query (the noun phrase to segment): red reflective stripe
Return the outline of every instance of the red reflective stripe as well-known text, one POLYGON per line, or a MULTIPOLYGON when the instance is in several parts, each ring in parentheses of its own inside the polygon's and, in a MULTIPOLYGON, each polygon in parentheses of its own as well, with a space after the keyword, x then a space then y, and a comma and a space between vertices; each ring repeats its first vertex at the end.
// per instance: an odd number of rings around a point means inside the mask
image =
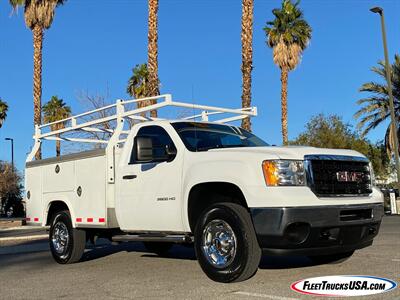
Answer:
POLYGON ((99 222, 102 223, 106 222, 105 221, 105 218, 99 218, 99 222))
POLYGON ((39 220, 39 218, 34 218, 34 222, 38 222, 39 220))
POLYGON ((82 222, 82 218, 76 218, 76 222, 82 222))
POLYGON ((31 219, 32 218, 28 217, 27 216, 26 221, 31 221, 31 219))
POLYGON ((87 218, 87 222, 93 222, 93 218, 87 218))

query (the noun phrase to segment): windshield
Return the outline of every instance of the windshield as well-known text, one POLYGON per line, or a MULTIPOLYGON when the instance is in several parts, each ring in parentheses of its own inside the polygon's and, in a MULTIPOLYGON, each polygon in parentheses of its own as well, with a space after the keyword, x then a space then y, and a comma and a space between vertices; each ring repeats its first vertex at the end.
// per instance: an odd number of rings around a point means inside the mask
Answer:
POLYGON ((246 147, 268 146, 268 144, 256 136, 241 128, 233 126, 215 124, 192 122, 179 122, 171 124, 175 129, 189 151, 206 151, 210 149, 223 148, 246 147))

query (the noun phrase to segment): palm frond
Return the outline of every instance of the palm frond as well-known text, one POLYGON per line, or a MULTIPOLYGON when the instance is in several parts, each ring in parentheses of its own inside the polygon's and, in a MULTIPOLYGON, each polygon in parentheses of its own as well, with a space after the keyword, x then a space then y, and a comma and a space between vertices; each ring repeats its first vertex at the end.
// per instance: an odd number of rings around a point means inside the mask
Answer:
POLYGON ((369 133, 372 129, 374 129, 379 125, 387 118, 389 117, 389 114, 386 114, 386 115, 382 117, 383 116, 379 113, 375 113, 375 114, 368 115, 361 119, 360 123, 356 126, 360 128, 360 129, 365 126, 365 127, 362 131, 362 135, 364 136, 369 133))
POLYGON ((1 129, 2 125, 4 122, 7 116, 8 108, 8 106, 6 102, 4 102, 0 97, 0 127, 1 129))
MULTIPOLYGON (((131 96, 136 98, 136 99, 145 97, 148 95, 149 83, 149 73, 148 68, 146 63, 142 64, 136 65, 132 71, 132 75, 128 81, 126 92, 131 96)), ((146 106, 150 104, 150 102, 144 103, 146 102, 141 102, 137 104, 139 108, 146 106)))
MULTIPOLYGON (((67 118, 71 116, 71 108, 61 99, 56 96, 52 96, 51 98, 42 108, 43 115, 43 119, 45 123, 49 123, 61 120, 67 118)), ((56 124, 57 126, 53 129, 58 129, 64 125, 62 124, 56 124)))
MULTIPOLYGON (((359 91, 362 92, 369 93, 371 96, 357 100, 357 104, 363 106, 354 114, 354 118, 359 119, 357 126, 358 129, 362 129, 362 136, 367 134, 385 121, 390 118, 390 108, 388 92, 388 87, 386 79, 386 64, 382 61, 378 61, 377 66, 372 67, 371 71, 378 75, 383 81, 382 83, 374 82, 373 81, 365 83, 360 87, 359 91)), ((400 115, 400 56, 396 53, 394 62, 391 66, 391 81, 394 99, 395 114, 398 118, 400 115)), ((385 146, 389 149, 390 147, 388 138, 386 138, 385 146)))
POLYGON ((14 8, 12 9, 17 9, 20 5, 21 7, 25 5, 25 0, 9 0, 10 5, 14 8))
MULTIPOLYGON (((356 119, 362 117, 362 115, 369 114, 373 112, 378 112, 378 111, 382 113, 385 112, 386 114, 387 110, 386 103, 382 104, 382 103, 378 101, 374 103, 372 102, 368 105, 361 107, 354 115, 354 116, 356 119)), ((361 99, 364 100, 368 100, 366 99, 361 99)))
POLYGON ((54 18, 55 10, 56 7, 63 4, 68 0, 8 0, 15 10, 20 6, 24 8, 25 23, 31 30, 37 25, 44 29, 48 29, 51 25, 54 18))
POLYGON ((289 0, 283 0, 281 8, 272 9, 272 14, 275 16, 275 20, 266 22, 264 29, 267 39, 266 44, 273 49, 273 57, 274 61, 281 69, 286 68, 290 70, 294 69, 299 63, 301 59, 301 55, 308 45, 311 38, 312 30, 310 26, 304 18, 303 13, 298 6, 300 1, 293 2, 289 0))
POLYGON ((369 83, 365 83, 360 87, 359 91, 362 92, 368 92, 384 96, 386 96, 388 95, 388 91, 387 86, 379 83, 371 82, 367 82, 369 83))

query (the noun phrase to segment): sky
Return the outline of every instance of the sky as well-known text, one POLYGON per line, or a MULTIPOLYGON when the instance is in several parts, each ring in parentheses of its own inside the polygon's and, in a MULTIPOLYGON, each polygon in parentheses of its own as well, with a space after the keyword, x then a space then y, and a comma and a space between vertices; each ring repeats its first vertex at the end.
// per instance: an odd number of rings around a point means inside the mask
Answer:
MULTIPOLYGON (((303 129, 310 117, 320 113, 341 115, 344 121, 355 125, 354 114, 358 108, 356 101, 365 96, 357 91, 363 83, 379 79, 370 70, 383 56, 383 51, 379 16, 371 13, 368 8, 378 5, 385 9, 389 54, 392 61, 395 53, 400 53, 400 0, 373 1, 361 0, 302 0, 300 6, 313 30, 312 38, 309 46, 305 51, 300 65, 289 76, 288 99, 289 139, 294 139, 303 129)), ((110 101, 119 98, 127 99, 126 86, 133 66, 147 61, 147 0, 68 0, 65 5, 57 8, 53 25, 45 34, 43 53, 43 104, 55 94, 69 104, 76 115, 86 109, 76 98, 83 91, 93 94, 108 95, 110 101)), ((175 100, 211 105, 236 108, 241 107, 241 44, 240 40, 241 18, 241 0, 160 0, 159 13, 159 76, 162 84, 161 93, 171 93, 175 100)), ((33 144, 33 104, 32 95, 33 51, 31 30, 25 27, 22 10, 13 14, 7 0, 0 1, 0 97, 9 104, 8 117, 0 131, 0 160, 10 160, 10 144, 3 138, 12 137, 15 141, 15 161, 18 168, 23 169, 26 156, 33 144)), ((252 120, 253 132, 271 144, 281 144, 280 105, 280 70, 272 62, 272 50, 266 46, 264 28, 265 22, 273 19, 271 10, 280 6, 280 1, 270 0, 255 0, 254 20, 252 105, 257 106, 259 115, 252 120)), ((383 139, 387 123, 368 134, 368 138, 374 142, 383 139)))

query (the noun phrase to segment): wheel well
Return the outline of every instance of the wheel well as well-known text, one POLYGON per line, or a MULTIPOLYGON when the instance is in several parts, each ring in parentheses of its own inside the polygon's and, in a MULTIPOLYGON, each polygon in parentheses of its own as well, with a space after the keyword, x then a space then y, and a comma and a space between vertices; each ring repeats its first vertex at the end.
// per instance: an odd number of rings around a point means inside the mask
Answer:
POLYGON ((207 183, 203 183, 195 185, 191 190, 189 194, 188 203, 188 211, 189 225, 193 233, 198 219, 203 211, 208 207, 214 204, 223 202, 227 202, 236 203, 248 209, 245 197, 239 187, 234 184, 230 183, 222 182, 211 182, 207 183))
POLYGON ((51 202, 49 207, 47 216, 46 225, 50 225, 50 222, 53 215, 58 212, 65 210, 69 210, 68 206, 63 202, 61 201, 55 201, 51 202))

